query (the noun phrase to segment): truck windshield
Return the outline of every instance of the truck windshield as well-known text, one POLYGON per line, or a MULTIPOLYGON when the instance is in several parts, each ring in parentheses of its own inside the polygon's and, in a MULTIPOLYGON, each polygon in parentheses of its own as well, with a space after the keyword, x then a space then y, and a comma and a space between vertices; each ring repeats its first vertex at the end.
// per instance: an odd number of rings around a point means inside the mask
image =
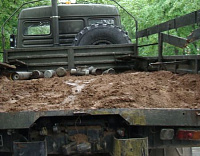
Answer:
POLYGON ((89 22, 88 20, 89 25, 94 24, 113 24, 114 26, 115 21, 114 23, 114 19, 109 18, 107 19, 89 19, 89 22))
POLYGON ((46 35, 50 34, 50 22, 48 21, 33 21, 28 22, 25 22, 24 25, 24 35, 46 35))

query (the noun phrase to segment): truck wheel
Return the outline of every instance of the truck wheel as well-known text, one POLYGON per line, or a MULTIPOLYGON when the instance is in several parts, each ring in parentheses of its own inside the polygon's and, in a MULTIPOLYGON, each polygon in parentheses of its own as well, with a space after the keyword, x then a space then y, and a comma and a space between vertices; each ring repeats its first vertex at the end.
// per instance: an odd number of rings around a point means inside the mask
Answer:
POLYGON ((127 34, 128 33, 124 31, 120 28, 118 26, 105 24, 95 24, 84 28, 83 30, 79 32, 75 38, 74 43, 75 46, 88 45, 99 45, 116 44, 126 44, 131 43, 131 41, 127 34))

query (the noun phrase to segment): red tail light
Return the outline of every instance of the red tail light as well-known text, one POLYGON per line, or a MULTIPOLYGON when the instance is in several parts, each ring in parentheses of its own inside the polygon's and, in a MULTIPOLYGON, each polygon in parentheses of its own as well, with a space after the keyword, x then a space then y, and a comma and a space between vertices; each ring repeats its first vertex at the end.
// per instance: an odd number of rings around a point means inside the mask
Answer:
POLYGON ((182 140, 200 140, 200 130, 178 130, 177 135, 176 134, 177 139, 182 140))

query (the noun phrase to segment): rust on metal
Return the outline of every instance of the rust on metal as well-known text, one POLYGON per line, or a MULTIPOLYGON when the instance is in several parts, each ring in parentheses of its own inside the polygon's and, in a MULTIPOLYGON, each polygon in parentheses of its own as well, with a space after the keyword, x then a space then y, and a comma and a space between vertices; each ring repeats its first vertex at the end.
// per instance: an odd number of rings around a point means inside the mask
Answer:
POLYGON ((138 138, 122 139, 118 139, 114 138, 113 155, 115 156, 119 156, 123 155, 128 156, 148 156, 148 138, 138 138))
POLYGON ((195 30, 187 37, 188 42, 192 43, 193 42, 194 42, 200 39, 200 28, 195 30))

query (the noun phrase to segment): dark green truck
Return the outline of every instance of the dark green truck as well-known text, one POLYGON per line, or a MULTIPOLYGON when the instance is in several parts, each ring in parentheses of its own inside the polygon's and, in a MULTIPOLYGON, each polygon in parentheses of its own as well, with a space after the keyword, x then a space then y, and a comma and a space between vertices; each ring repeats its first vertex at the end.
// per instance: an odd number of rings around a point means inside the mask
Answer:
MULTIPOLYGON (((200 146, 200 109, 135 109, 126 108, 120 109, 112 108, 114 109, 68 110, 56 111, 0 112, 0 155, 29 156, 66 155, 83 155, 103 153, 118 156, 176 156, 181 155, 181 149, 184 147, 200 146), (75 137, 84 137, 86 141, 82 142, 70 138, 75 137)), ((37 70, 44 71, 48 69, 55 69, 59 67, 63 67, 68 70, 72 69, 78 66, 93 66, 102 69, 114 68, 117 71, 124 71, 128 69, 133 69, 151 71, 165 68, 167 70, 178 72, 183 72, 198 73, 200 69, 199 62, 199 56, 162 56, 162 49, 160 49, 158 57, 142 57, 138 56, 138 51, 139 45, 131 43, 127 33, 121 29, 120 19, 118 10, 114 6, 97 4, 81 4, 57 5, 56 1, 52 0, 52 6, 46 6, 24 9, 19 15, 17 36, 12 35, 11 42, 11 49, 7 50, 4 49, 4 63, 1 63, 1 73, 19 71, 30 71, 37 70)), ((146 36, 164 31, 163 24, 162 29, 156 30, 154 28, 137 32, 137 38, 145 36, 145 32, 148 32, 146 36)), ((191 156, 191 149, 183 148, 182 156, 191 156)), ((162 47, 162 42, 159 42, 159 47, 162 47)), ((200 16, 199 11, 194 14, 200 16)), ((1 32, 4 34, 4 27, 1 32)), ((163 42, 168 42, 165 38, 163 42)))

